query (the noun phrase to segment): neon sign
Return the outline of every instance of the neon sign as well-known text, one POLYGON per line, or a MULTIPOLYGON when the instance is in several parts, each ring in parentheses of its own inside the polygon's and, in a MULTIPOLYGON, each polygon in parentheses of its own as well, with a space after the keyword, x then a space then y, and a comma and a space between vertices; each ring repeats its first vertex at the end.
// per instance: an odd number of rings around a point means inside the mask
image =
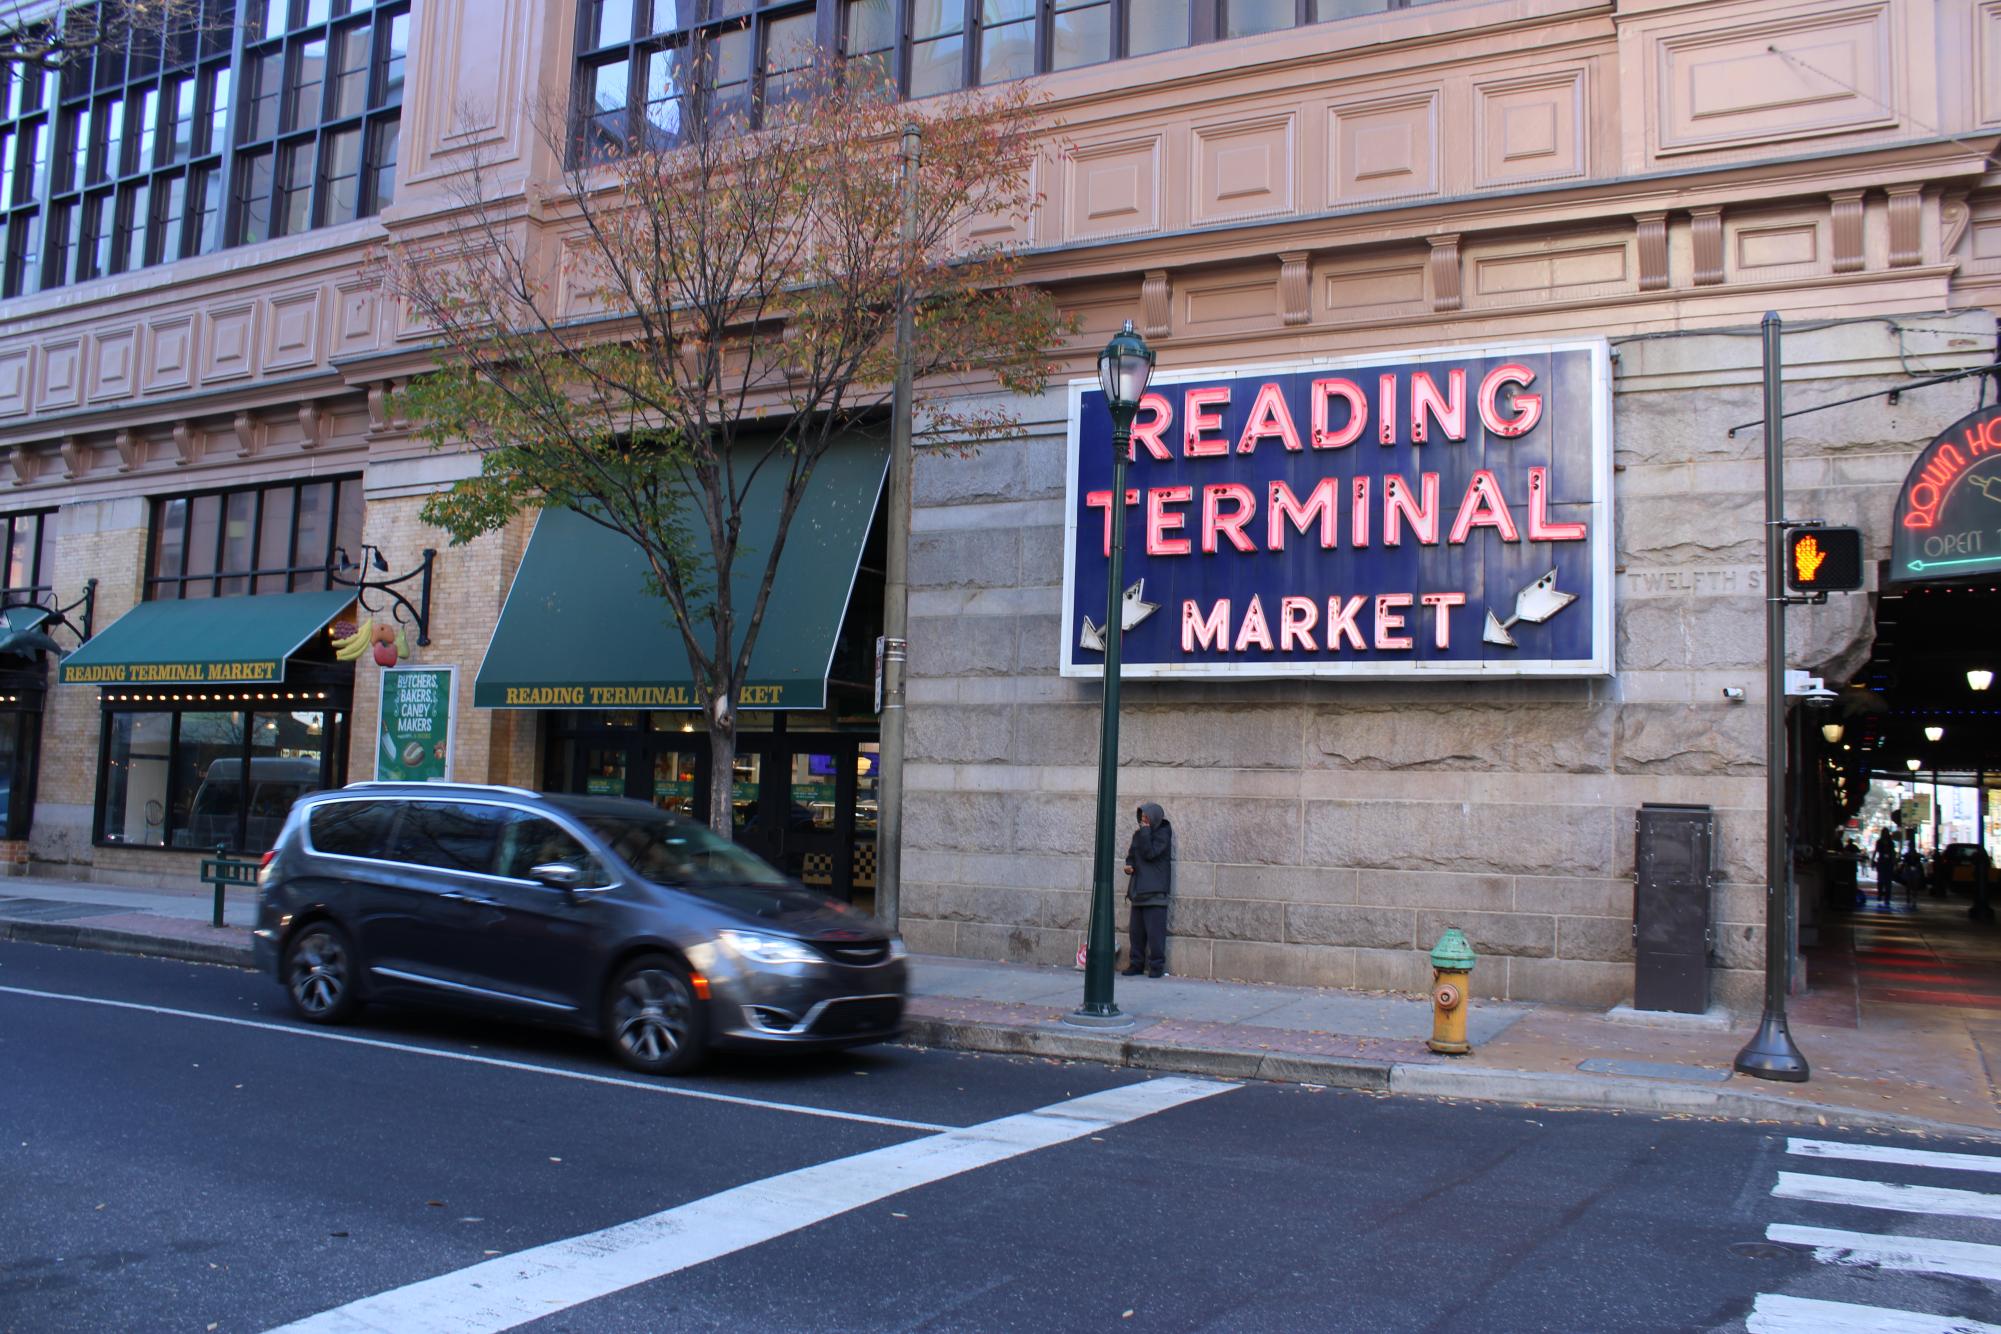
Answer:
POLYGON ((1914 582, 1956 578, 2001 571, 2001 404, 1971 412, 1940 434, 1917 456, 1899 493, 1893 528, 1891 582, 1914 582))
POLYGON ((1101 673, 1107 570, 1114 522, 1126 522, 1126 586, 1119 604, 1128 677, 1215 676, 1603 675, 1611 671, 1610 359, 1602 339, 1567 343, 1435 350, 1249 368, 1159 372, 1134 420, 1127 490, 1114 505, 1109 418, 1094 381, 1071 384, 1062 673, 1082 677, 1101 673))

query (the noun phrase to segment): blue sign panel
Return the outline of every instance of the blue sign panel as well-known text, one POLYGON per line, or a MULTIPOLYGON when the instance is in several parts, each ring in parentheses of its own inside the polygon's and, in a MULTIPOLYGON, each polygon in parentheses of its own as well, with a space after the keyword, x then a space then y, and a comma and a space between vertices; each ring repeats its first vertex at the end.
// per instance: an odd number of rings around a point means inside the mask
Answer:
POLYGON ((1111 422, 1095 381, 1070 385, 1063 675, 1101 676, 1112 523, 1124 520, 1126 550, 1120 603, 1124 676, 1379 677, 1590 676, 1610 673, 1612 632, 1610 380, 1607 344, 1593 341, 1436 350, 1263 367, 1157 373, 1135 419, 1124 503, 1113 512, 1111 422))

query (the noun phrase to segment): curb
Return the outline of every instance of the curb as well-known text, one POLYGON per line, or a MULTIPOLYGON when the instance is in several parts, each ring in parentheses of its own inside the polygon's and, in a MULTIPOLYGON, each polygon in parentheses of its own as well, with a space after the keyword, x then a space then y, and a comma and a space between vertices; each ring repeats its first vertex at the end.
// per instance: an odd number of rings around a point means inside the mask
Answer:
POLYGON ((1392 1066, 1386 1062, 1220 1047, 1201 1047, 1153 1042, 1130 1036, 969 1022, 906 1015, 902 1040, 919 1046, 1092 1061, 1116 1066, 1226 1078, 1312 1083, 1386 1093, 1392 1091, 1392 1066))
POLYGON ((219 942, 181 939, 135 931, 58 922, 0 919, 0 939, 137 955, 187 962, 254 968, 252 952, 248 945, 235 945, 219 942))
POLYGON ((2001 1129, 1790 1099, 1776 1095, 1668 1082, 1650 1083, 1591 1075, 1392 1062, 1153 1043, 1133 1038, 907 1016, 903 1040, 920 1046, 1093 1061, 1125 1067, 1228 1078, 1305 1083, 1382 1093, 1562 1109, 1614 1110, 1656 1115, 1696 1116, 1900 1132, 1916 1131, 1959 1138, 2001 1141, 2001 1129))
MULTIPOLYGON (((1770 1094, 1670 1082, 1654 1083, 1592 1075, 1408 1063, 1154 1042, 1133 1036, 906 1016, 902 1041, 922 1047, 1089 1061, 1122 1067, 1232 1079, 1314 1084, 1379 1093, 1567 1109, 1611 1110, 1930 1134, 2001 1142, 2001 1129, 1790 1099, 1770 1094)), ((0 939, 250 969, 254 967, 251 947, 73 923, 0 919, 0 939)))

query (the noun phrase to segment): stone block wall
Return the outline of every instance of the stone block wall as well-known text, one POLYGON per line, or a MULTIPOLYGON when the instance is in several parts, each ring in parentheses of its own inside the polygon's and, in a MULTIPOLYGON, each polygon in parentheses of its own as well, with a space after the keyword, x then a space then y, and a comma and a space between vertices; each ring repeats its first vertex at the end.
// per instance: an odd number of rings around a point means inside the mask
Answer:
MULTIPOLYGON (((1605 680, 1495 682, 1127 682, 1123 690, 1120 805, 1158 800, 1176 826, 1180 868, 1169 969, 1184 975, 1407 991, 1429 985, 1425 952, 1448 924, 1465 930, 1482 959, 1473 984, 1482 995, 1605 1006, 1631 995, 1634 816, 1643 802, 1709 804, 1719 821, 1714 994, 1739 1008, 1755 1005, 1762 983, 1764 876, 1762 445, 1758 430, 1728 430, 1760 416, 1757 338, 1733 334, 1615 342, 1616 673, 1605 680)), ((904 930, 912 948, 962 956, 1069 964, 1087 925, 1101 687, 1058 677, 1066 449, 1061 391, 1019 407, 1025 433, 967 458, 920 454, 914 488, 904 930)), ((1886 554, 1892 501, 1909 462, 1933 434, 1972 407, 1971 380, 1788 423, 1790 512, 1862 524, 1877 556, 1886 554)), ((1933 334, 1858 322, 1799 333, 1787 341, 1788 409, 1890 386, 1912 371, 1977 364, 1994 337, 1991 315, 1910 318, 1933 334)), ((1790 661, 1839 679, 1868 653, 1874 598, 1860 595, 1789 614, 1790 661)), ((1242 362, 1229 353, 1175 352, 1177 367, 1242 362)))

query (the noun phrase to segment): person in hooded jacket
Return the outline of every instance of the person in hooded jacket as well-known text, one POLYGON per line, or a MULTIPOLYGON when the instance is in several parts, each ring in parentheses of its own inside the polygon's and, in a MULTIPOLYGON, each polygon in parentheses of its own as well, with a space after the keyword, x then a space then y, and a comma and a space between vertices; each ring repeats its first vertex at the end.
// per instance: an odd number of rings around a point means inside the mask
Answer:
POLYGON ((1123 974, 1129 976, 1163 977, 1166 971, 1167 911, 1173 888, 1173 831, 1160 805, 1149 802, 1138 807, 1139 826, 1133 834, 1125 864, 1128 879, 1127 896, 1130 904, 1128 965, 1123 974))

